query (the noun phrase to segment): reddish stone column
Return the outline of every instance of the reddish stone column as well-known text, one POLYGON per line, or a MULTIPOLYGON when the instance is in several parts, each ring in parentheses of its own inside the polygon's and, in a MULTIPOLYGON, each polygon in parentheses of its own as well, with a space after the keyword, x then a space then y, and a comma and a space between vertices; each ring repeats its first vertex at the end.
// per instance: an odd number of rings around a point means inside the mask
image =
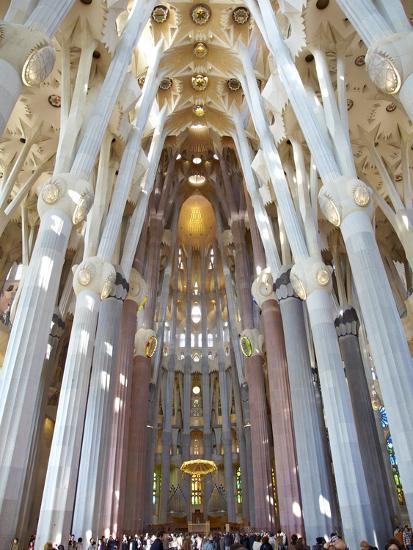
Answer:
MULTIPOLYGON (((134 338, 136 330, 136 317, 137 303, 129 299, 124 302, 123 307, 117 361, 117 372, 119 376, 117 383, 116 396, 119 400, 119 410, 115 412, 115 420, 112 430, 112 445, 115 449, 116 456, 113 471, 113 491, 108 490, 106 508, 111 514, 111 521, 112 529, 118 536, 123 531, 126 494, 127 449, 129 437, 129 427, 130 407, 132 392, 132 386, 131 382, 133 358, 134 338)), ((112 446, 109 452, 112 453, 112 446)))
POLYGON ((140 355, 136 355, 133 360, 132 385, 132 393, 130 405, 130 416, 127 479, 126 501, 127 521, 125 525, 129 532, 133 529, 139 532, 143 529, 144 517, 144 492, 146 465, 146 445, 147 435, 149 386, 151 378, 151 359, 140 355))
POLYGON ((298 472, 294 437, 292 411, 283 329, 279 306, 275 299, 268 299, 261 303, 268 372, 271 413, 274 447, 279 519, 281 527, 289 538, 294 533, 304 535, 304 530, 298 472))
POLYGON ((272 530, 274 527, 274 515, 273 490, 271 476, 271 460, 269 444, 269 431, 266 402, 264 372, 263 369, 263 356, 259 354, 255 354, 245 360, 246 376, 249 389, 249 407, 251 427, 252 459, 253 465, 255 516, 255 528, 272 530))

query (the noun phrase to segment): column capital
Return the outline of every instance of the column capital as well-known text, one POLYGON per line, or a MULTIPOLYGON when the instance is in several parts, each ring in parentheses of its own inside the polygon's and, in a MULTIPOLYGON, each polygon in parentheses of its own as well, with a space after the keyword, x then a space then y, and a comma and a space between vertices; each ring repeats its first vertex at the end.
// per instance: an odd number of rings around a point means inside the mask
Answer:
POLYGON ((345 176, 340 176, 335 180, 334 190, 323 185, 319 193, 319 200, 320 208, 327 220, 335 226, 339 227, 347 216, 353 212, 362 211, 367 214, 371 219, 373 212, 373 201, 371 200, 372 192, 370 188, 363 182, 357 178, 353 178, 345 176))
POLYGON ((151 329, 139 328, 136 333, 135 336, 134 357, 139 356, 150 358, 152 357, 156 350, 157 344, 157 340, 155 332, 151 329))
POLYGON ((263 354, 263 348, 264 338, 262 334, 256 329, 245 329, 240 336, 240 342, 241 350, 244 356, 248 358, 254 356, 263 354))
POLYGON ((128 300, 134 301, 137 305, 138 309, 142 309, 144 306, 148 298, 148 288, 146 283, 142 275, 134 268, 132 268, 129 279, 129 291, 127 297, 128 300))
POLYGON ((90 209, 93 203, 93 188, 89 182, 78 178, 69 173, 65 173, 54 176, 45 182, 40 191, 37 205, 40 218, 48 211, 54 209, 63 211, 71 220, 74 226, 85 220, 90 209))
POLYGON ((339 339, 342 337, 351 335, 358 336, 358 332, 360 324, 356 310, 352 306, 348 305, 341 310, 339 314, 335 319, 334 322, 336 329, 337 334, 339 339))
POLYGON ((261 310, 264 303, 269 300, 276 300, 276 295, 273 289, 273 279, 272 274, 263 270, 257 277, 254 281, 251 288, 251 292, 254 299, 260 308, 261 310))
POLYGON ((76 295, 85 290, 89 290, 94 292, 104 299, 108 298, 114 291, 116 280, 116 271, 113 265, 99 257, 97 256, 88 258, 78 265, 73 267, 74 271, 73 286, 76 295))
POLYGON ((307 298, 314 291, 323 289, 331 293, 332 286, 331 277, 332 268, 330 266, 326 266, 319 257, 310 257, 308 258, 301 258, 291 267, 290 278, 291 284, 297 296, 303 300, 307 298))
POLYGON ((48 36, 40 31, 23 25, 4 21, 0 21, 0 58, 7 62, 20 72, 23 84, 30 87, 39 85, 49 76, 53 69, 56 58, 56 52, 48 36))

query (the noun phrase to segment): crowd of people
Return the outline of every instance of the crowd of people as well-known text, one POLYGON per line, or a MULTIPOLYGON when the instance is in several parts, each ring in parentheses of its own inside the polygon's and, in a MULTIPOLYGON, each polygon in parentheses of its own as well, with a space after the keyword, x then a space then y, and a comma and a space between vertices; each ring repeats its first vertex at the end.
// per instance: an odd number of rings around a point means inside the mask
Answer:
MULTIPOLYGON (((42 550, 348 550, 346 543, 337 533, 331 533, 330 538, 318 537, 310 549, 303 537, 293 534, 289 540, 284 532, 280 531, 276 533, 266 532, 217 532, 204 536, 197 534, 168 532, 160 531, 156 534, 151 534, 129 536, 124 534, 121 541, 112 536, 107 537, 103 536, 97 540, 91 538, 85 546, 82 538, 77 538, 72 534, 65 548, 64 544, 55 545, 47 542, 42 550)), ((385 546, 385 550, 413 550, 413 533, 411 528, 406 525, 396 529, 393 536, 385 546)), ((378 550, 365 540, 361 540, 359 550, 378 550)), ((12 540, 10 550, 20 550, 18 538, 12 540)), ((35 542, 35 537, 31 536, 28 550, 34 550, 35 542)))

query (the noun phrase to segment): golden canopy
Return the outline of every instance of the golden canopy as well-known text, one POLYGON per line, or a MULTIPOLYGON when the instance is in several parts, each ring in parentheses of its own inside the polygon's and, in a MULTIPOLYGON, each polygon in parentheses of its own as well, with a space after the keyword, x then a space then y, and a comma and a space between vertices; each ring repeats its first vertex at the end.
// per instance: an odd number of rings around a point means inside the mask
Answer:
POLYGON ((184 473, 191 475, 199 475, 203 476, 214 472, 218 469, 214 461, 202 459, 195 459, 183 462, 180 469, 184 473))

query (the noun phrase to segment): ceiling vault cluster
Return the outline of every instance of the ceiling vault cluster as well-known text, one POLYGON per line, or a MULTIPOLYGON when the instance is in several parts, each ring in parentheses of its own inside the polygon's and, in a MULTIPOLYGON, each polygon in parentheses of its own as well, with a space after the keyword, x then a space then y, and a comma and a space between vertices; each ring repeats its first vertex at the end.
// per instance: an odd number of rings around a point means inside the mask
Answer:
POLYGON ((70 533, 85 538, 143 532, 156 526, 210 530, 232 526, 302 535, 312 545, 316 538, 338 530, 352 550, 364 539, 382 549, 398 524, 413 519, 413 275, 413 1, 407 0, 181 0, 158 3, 154 0, 0 0, 0 550, 6 550, 15 535, 25 542, 36 532, 36 547, 67 542, 70 533))

